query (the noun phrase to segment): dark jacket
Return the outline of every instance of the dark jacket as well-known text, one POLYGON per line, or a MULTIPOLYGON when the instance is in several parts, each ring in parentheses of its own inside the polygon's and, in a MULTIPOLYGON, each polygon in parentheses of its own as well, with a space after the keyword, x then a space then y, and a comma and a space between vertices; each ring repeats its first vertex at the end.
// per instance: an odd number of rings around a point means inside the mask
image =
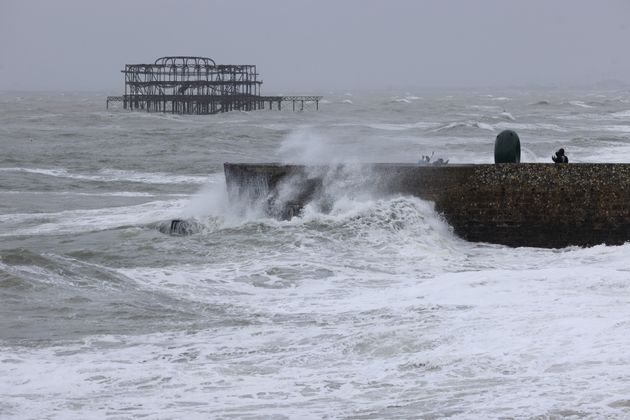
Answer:
POLYGON ((568 163, 569 161, 567 156, 563 154, 559 154, 557 152, 555 156, 552 156, 552 160, 556 163, 568 163))

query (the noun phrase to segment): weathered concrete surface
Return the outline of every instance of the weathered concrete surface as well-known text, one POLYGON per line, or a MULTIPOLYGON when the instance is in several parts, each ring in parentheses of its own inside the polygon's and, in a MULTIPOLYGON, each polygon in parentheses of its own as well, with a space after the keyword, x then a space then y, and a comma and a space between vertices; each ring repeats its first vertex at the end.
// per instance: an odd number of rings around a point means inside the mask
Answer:
MULTIPOLYGON (((453 227, 456 234, 467 240, 519 246, 549 247, 554 248, 572 245, 621 244, 630 240, 630 164, 499 164, 424 166, 409 164, 380 164, 364 165, 365 185, 379 194, 408 194, 434 202, 436 209, 453 227)), ((325 168, 270 164, 224 164, 226 180, 230 194, 255 198, 267 197, 271 214, 275 204, 277 217, 290 217, 322 189, 325 168), (285 208, 279 210, 274 190, 289 178, 299 191, 291 200, 281 203, 285 208)))

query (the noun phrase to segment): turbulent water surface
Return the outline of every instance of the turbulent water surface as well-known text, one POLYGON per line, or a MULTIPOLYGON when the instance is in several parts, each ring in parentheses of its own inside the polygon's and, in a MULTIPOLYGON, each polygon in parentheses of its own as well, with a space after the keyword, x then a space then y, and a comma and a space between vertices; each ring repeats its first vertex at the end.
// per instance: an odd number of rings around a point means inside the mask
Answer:
POLYGON ((282 417, 291 418, 497 418, 546 417, 627 418, 630 414, 630 246, 558 249, 512 248, 464 241, 456 237, 429 203, 409 196, 379 197, 346 185, 330 185, 331 207, 326 213, 311 205, 290 221, 275 221, 253 208, 242 208, 226 200, 223 162, 417 162, 423 154, 450 159, 450 163, 492 163, 494 137, 503 129, 515 129, 521 137, 523 162, 551 162, 551 153, 563 146, 572 162, 630 162, 630 91, 425 91, 408 92, 329 92, 317 112, 263 111, 207 116, 179 116, 104 109, 104 93, 1 93, 0 102, 0 417, 10 419, 282 417), (200 230, 191 236, 171 236, 161 232, 171 218, 194 218, 200 230))

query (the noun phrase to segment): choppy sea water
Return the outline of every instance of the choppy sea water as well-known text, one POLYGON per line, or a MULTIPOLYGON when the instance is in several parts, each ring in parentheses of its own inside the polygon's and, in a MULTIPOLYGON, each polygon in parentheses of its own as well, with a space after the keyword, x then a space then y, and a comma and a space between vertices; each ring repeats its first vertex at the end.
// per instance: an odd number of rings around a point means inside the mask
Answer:
POLYGON ((503 129, 515 129, 521 137, 523 162, 550 162, 553 152, 563 146, 572 162, 630 162, 630 91, 509 90, 419 91, 328 92, 318 112, 261 111, 210 116, 179 116, 104 109, 105 93, 0 93, 0 417, 8 419, 47 418, 359 418, 627 418, 630 414, 630 245, 556 249, 514 248, 459 240, 429 203, 412 197, 378 197, 348 188, 338 188, 329 213, 310 205, 292 221, 276 221, 253 209, 238 209, 226 199, 223 162, 414 162, 431 153, 455 163, 492 163, 494 137, 503 129), (164 235, 159 228, 175 217, 193 217, 202 230, 188 237, 164 235))

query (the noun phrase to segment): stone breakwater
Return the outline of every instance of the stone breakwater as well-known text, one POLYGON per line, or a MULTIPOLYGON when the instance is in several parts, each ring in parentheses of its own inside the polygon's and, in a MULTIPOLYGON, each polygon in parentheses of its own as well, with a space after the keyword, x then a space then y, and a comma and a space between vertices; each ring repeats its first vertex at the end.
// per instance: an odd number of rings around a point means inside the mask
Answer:
POLYGON ((256 200, 264 202, 266 210, 270 215, 281 218, 289 218, 298 213, 307 202, 327 196, 327 189, 336 178, 346 177, 352 172, 360 174, 353 178, 353 188, 361 188, 382 196, 401 194, 415 196, 435 203, 435 208, 453 228, 457 235, 469 241, 501 244, 515 247, 522 246, 557 248, 573 245, 582 246, 622 244, 630 239, 630 164, 570 164, 566 165, 531 163, 515 164, 484 164, 429 166, 395 163, 325 166, 312 166, 269 164, 235 164, 226 163, 224 167, 228 191, 231 200, 256 200))

